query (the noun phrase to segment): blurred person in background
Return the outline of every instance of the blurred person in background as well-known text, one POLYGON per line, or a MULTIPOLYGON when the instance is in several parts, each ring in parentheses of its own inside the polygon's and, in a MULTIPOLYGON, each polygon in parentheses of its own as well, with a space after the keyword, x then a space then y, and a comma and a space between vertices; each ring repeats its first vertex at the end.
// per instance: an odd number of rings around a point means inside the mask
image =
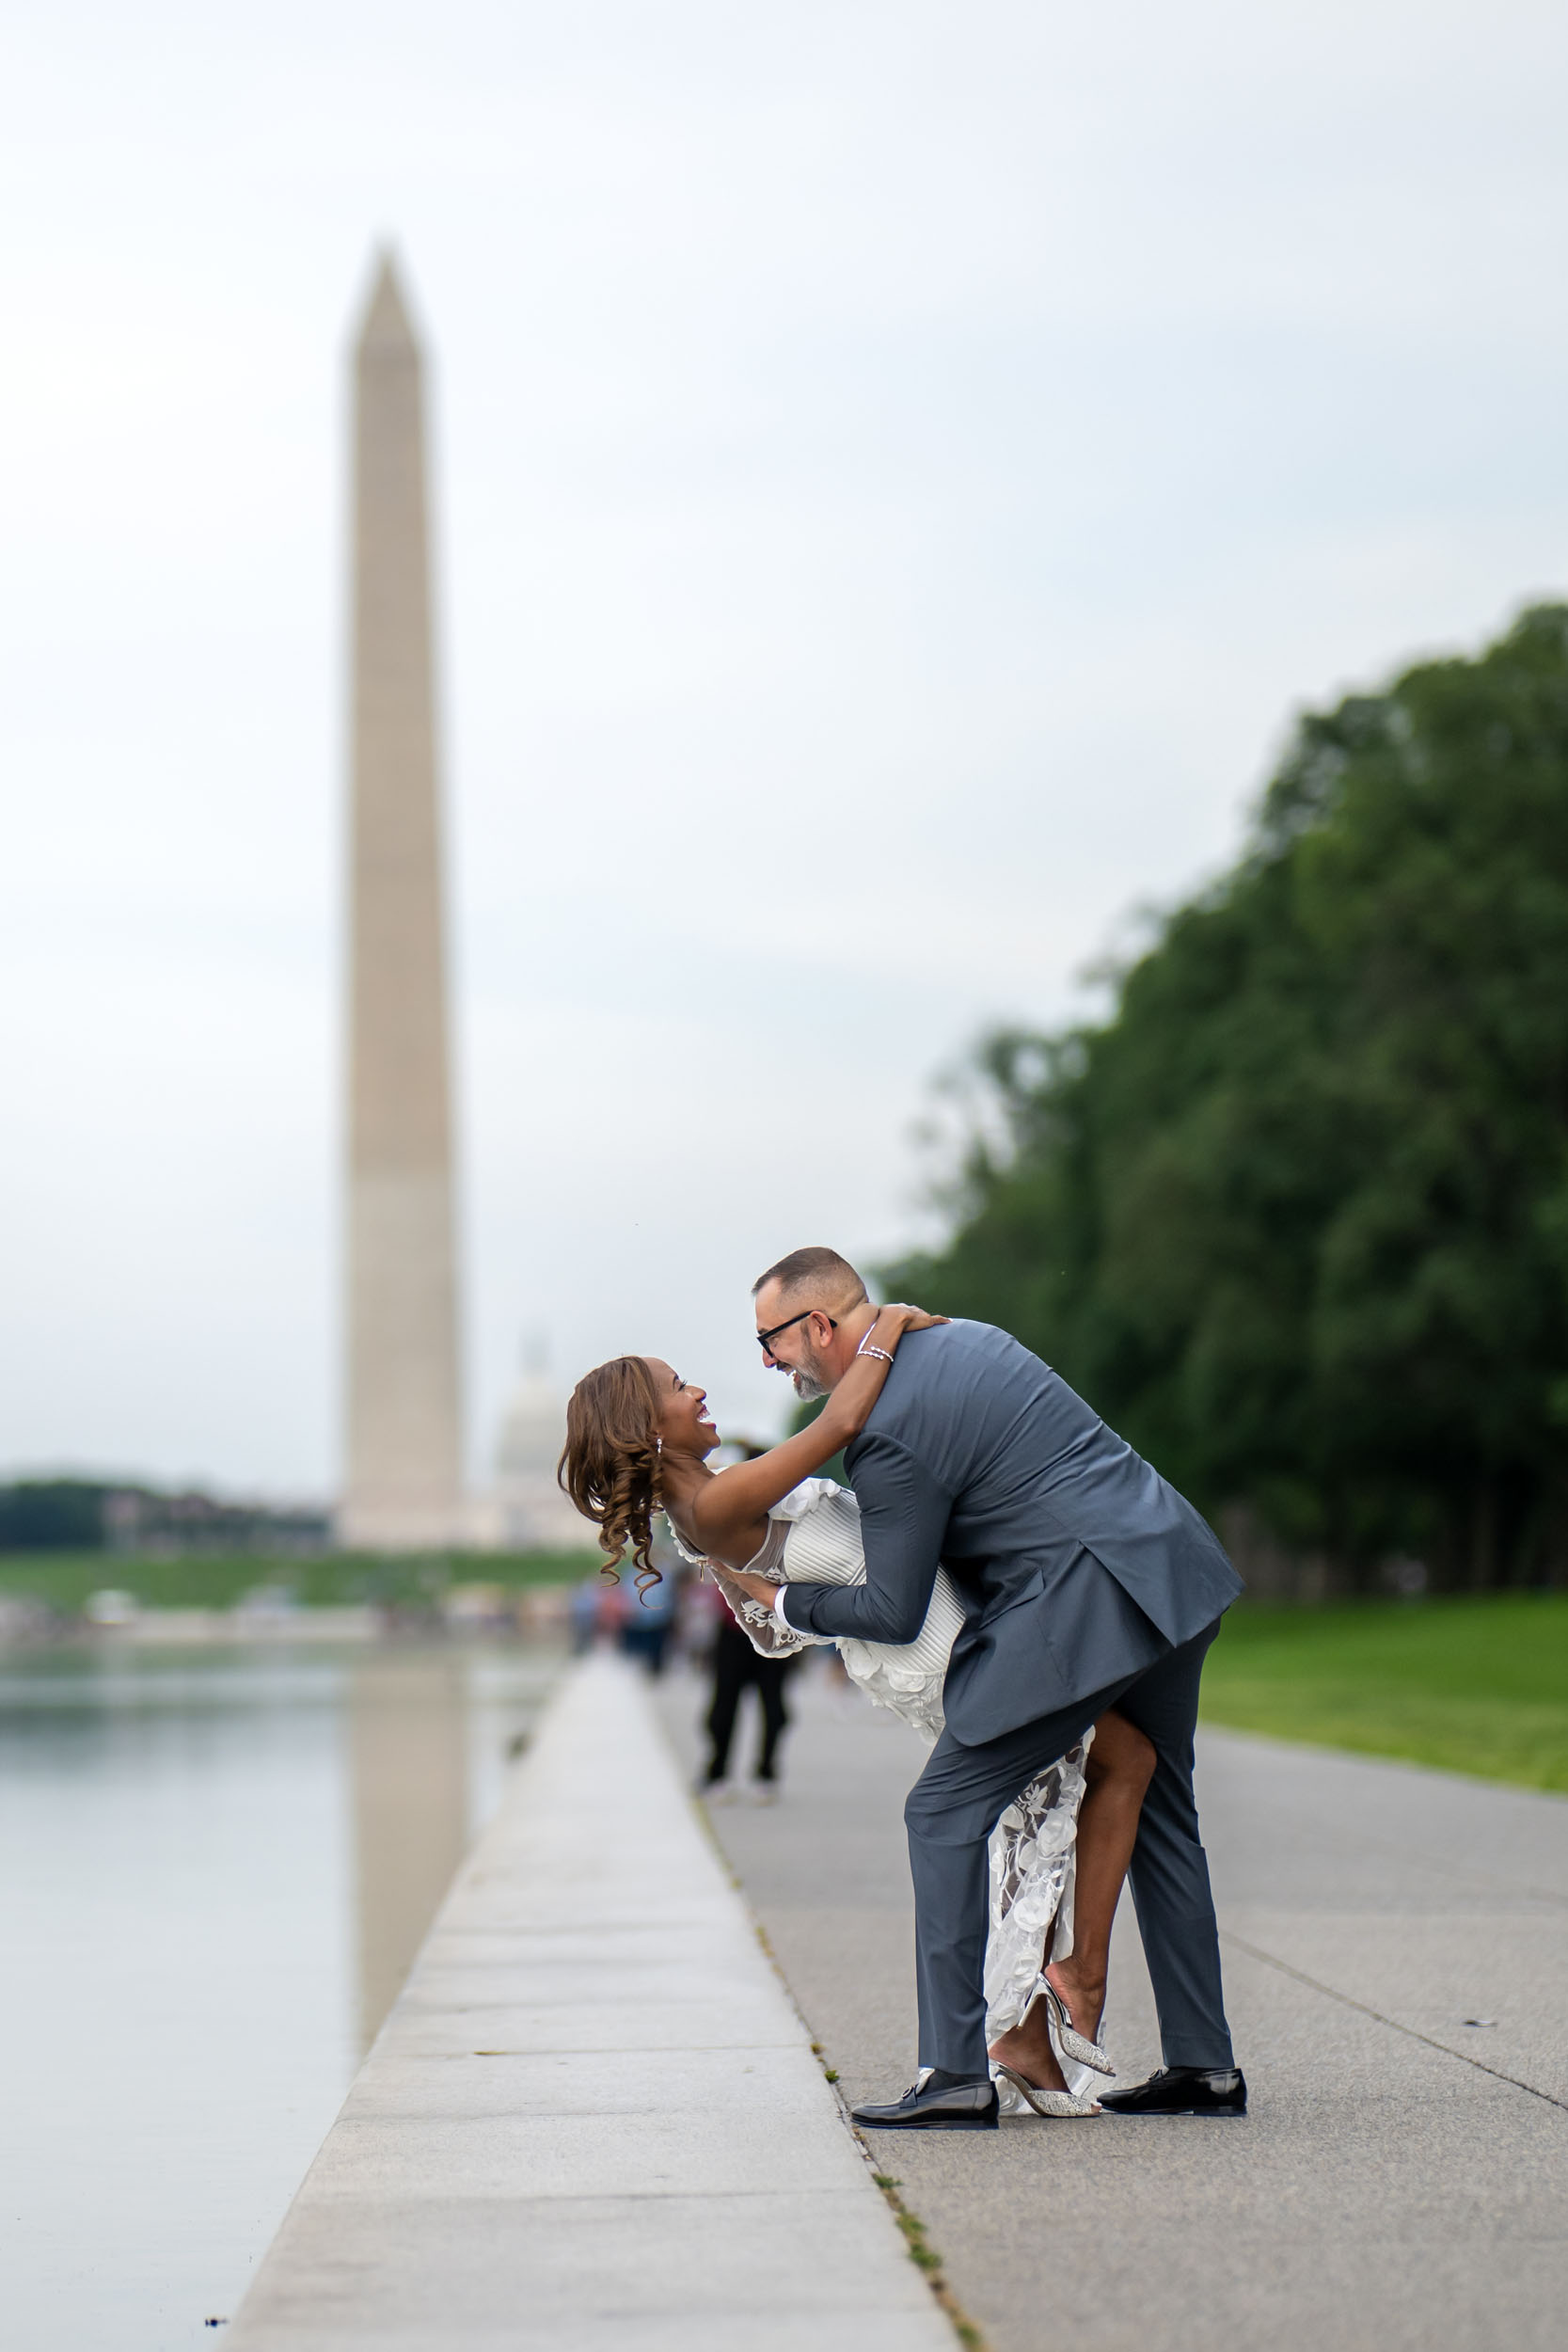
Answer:
POLYGON ((597 1630, 601 1590, 597 1575, 582 1579, 573 1589, 570 1603, 570 1645, 573 1657, 582 1657, 594 1647, 597 1630))
POLYGON ((776 1801, 778 1790, 778 1749, 789 1721, 784 1687, 797 1661, 795 1658, 760 1655, 721 1598, 721 1613, 713 1645, 711 1702, 704 1724, 711 1745, 708 1764, 698 1785, 698 1792, 711 1802, 726 1803, 736 1791, 729 1776, 729 1760, 741 1697, 748 1687, 755 1690, 760 1712, 758 1751, 749 1791, 752 1803, 768 1804, 776 1801))
POLYGON ((679 1558, 667 1537, 655 1541, 652 1556, 660 1572, 659 1581, 640 1591, 634 1599, 627 1596, 618 1614, 618 1642, 622 1654, 640 1662, 652 1678, 663 1672, 667 1648, 674 1628, 684 1573, 679 1558))
MULTIPOLYGON (((749 1792, 753 1803, 774 1803, 778 1792, 778 1749, 789 1721, 784 1686, 798 1661, 795 1656, 762 1653, 737 1622, 717 1584, 704 1583, 698 1589, 712 1595, 711 1693, 705 1726, 710 1744, 709 1762, 698 1784, 698 1792, 710 1802, 724 1803, 736 1793, 729 1775, 729 1761, 741 1698, 748 1687, 755 1691, 760 1717, 757 1758, 749 1792)), ((744 1461, 760 1459, 768 1449, 751 1444, 741 1444, 735 1458, 744 1461)))

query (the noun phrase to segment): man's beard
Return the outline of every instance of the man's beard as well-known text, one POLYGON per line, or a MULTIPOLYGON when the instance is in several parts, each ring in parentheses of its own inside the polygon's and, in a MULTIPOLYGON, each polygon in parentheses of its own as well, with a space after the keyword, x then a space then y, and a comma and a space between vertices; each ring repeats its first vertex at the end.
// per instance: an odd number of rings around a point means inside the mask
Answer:
POLYGON ((798 1396, 802 1402, 814 1402, 830 1394, 829 1383, 824 1376, 825 1368, 814 1350, 803 1350, 803 1359, 800 1365, 792 1370, 791 1378, 798 1396))

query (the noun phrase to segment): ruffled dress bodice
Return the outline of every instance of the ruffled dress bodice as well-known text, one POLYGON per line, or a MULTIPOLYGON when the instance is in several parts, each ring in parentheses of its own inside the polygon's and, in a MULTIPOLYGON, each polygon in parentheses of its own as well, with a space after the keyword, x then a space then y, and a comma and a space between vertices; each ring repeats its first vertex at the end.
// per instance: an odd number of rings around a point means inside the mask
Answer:
MULTIPOLYGON (((926 1620, 914 1642, 897 1646, 840 1636, 837 1645, 847 1673, 874 1702, 897 1713, 933 1745, 943 1726, 942 1687, 953 1645, 965 1616, 947 1573, 939 1567, 926 1620)), ((863 1583, 865 1572, 858 1501, 852 1491, 826 1478, 805 1480, 770 1515, 787 1526, 781 1557, 782 1581, 838 1584, 863 1583)))

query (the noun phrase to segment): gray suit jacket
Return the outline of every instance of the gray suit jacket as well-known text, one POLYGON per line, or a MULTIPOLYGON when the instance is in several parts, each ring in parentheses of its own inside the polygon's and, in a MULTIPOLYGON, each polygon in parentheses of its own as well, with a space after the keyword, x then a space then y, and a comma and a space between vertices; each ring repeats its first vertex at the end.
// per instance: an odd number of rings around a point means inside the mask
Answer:
POLYGON ((951 1656, 943 1698, 949 1730, 964 1745, 987 1740, 1132 1677, 1215 1620, 1241 1590, 1241 1581, 1209 1524, 1046 1365, 1001 1329, 965 1321, 906 1335, 865 1430, 847 1451, 847 1465, 860 1504, 867 1573, 863 1586, 789 1585, 783 1610, 797 1629, 893 1644, 913 1641, 925 1620, 939 1563, 951 1573, 968 1617, 951 1656))

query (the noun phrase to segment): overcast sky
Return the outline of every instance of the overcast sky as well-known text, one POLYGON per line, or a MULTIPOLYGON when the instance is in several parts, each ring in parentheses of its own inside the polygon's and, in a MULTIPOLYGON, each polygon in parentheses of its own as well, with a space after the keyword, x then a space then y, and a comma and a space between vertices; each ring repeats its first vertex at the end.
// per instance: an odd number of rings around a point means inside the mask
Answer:
POLYGON ((1568 13, 1532 0, 1144 0, 1084 10, 1049 0, 638 0, 109 5, 10 3, 0 55, 3 563, 0 1469, 67 1465, 326 1494, 336 1482, 345 346, 378 238, 395 239, 432 352, 472 1457, 481 1470, 525 1332, 546 1335, 562 1385, 609 1352, 653 1348, 709 1383, 722 1426, 771 1428, 781 1405, 747 1335, 749 1280, 784 1248, 822 1239, 871 1260, 927 1230, 911 1136, 930 1077, 990 1020, 1071 1018, 1085 965, 1228 858, 1291 714, 1426 649, 1474 645, 1528 597, 1568 587, 1568 13))

